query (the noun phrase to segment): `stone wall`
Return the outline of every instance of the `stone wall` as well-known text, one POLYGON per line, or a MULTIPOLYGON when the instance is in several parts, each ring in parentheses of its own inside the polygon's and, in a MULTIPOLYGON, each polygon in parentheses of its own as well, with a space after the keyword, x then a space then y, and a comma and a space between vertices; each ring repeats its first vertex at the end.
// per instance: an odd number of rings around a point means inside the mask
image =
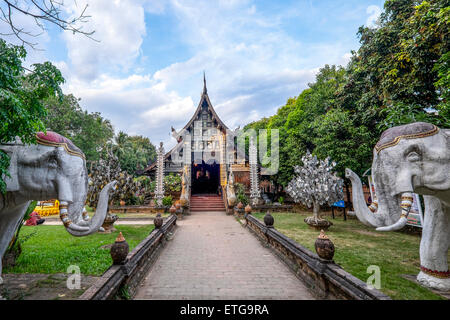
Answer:
POLYGON ((167 234, 175 228, 177 217, 172 215, 164 221, 163 226, 159 229, 155 229, 137 246, 128 254, 126 263, 122 265, 112 265, 92 286, 87 289, 79 299, 84 300, 105 300, 114 299, 118 296, 122 298, 132 298, 135 294, 139 285, 157 258, 164 246, 167 234))
POLYGON ((267 228, 264 223, 251 215, 246 215, 246 227, 280 257, 310 289, 318 298, 327 299, 362 300, 391 300, 388 296, 375 289, 369 289, 365 283, 344 270, 332 261, 323 260, 315 254, 278 231, 274 228, 267 228))

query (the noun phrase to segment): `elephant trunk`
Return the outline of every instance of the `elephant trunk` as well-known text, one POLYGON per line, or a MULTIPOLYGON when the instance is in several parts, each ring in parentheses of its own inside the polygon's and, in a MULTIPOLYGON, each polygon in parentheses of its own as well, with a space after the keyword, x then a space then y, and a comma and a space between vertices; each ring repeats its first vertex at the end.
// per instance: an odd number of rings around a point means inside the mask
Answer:
POLYGON ((85 194, 83 199, 79 199, 70 203, 66 201, 60 201, 60 217, 67 231, 74 236, 85 236, 96 232, 102 225, 105 219, 107 212, 110 192, 113 190, 117 182, 116 181, 112 181, 105 186, 100 193, 96 212, 92 219, 89 220, 84 210, 85 200, 85 194))
POLYGON ((362 186, 360 178, 350 169, 346 168, 346 177, 349 178, 352 183, 352 198, 356 216, 364 225, 375 227, 377 231, 392 231, 399 230, 405 226, 407 222, 407 218, 412 205, 413 198, 412 193, 408 192, 401 193, 401 213, 399 219, 398 216, 399 211, 397 199, 389 195, 389 190, 377 189, 377 193, 378 199, 374 199, 371 205, 367 207, 363 194, 362 186))
POLYGON ((375 198, 373 202, 370 207, 367 207, 363 192, 362 185, 361 181, 357 174, 350 169, 346 167, 345 172, 346 177, 351 181, 352 185, 352 198, 353 204, 357 218, 364 224, 368 226, 375 227, 381 227, 386 225, 384 222, 386 214, 383 207, 378 208, 378 203, 375 198))

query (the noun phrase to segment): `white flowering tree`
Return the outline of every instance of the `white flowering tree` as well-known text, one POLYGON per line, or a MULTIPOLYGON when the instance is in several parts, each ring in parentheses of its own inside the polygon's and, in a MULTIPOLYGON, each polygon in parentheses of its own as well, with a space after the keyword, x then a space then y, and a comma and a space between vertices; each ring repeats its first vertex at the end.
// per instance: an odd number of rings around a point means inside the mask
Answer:
POLYGON ((296 175, 289 183, 287 187, 287 192, 293 198, 296 203, 300 202, 310 208, 313 207, 313 216, 306 218, 305 222, 309 225, 319 228, 327 228, 332 224, 328 221, 321 218, 319 214, 320 210, 320 206, 326 204, 330 205, 335 202, 343 199, 343 180, 337 176, 333 170, 336 165, 335 161, 331 162, 328 156, 325 160, 319 160, 316 156, 312 156, 308 150, 306 155, 302 157, 303 166, 295 166, 294 169, 296 175))

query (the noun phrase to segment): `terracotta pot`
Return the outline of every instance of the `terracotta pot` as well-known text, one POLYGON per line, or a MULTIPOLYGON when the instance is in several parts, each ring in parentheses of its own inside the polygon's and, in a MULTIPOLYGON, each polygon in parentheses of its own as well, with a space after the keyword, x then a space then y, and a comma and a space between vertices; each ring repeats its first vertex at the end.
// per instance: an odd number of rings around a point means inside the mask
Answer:
POLYGON ((177 210, 175 206, 173 205, 172 205, 169 210, 171 214, 174 214, 176 211, 177 210))
POLYGON ((248 204, 245 208, 245 212, 248 214, 250 214, 252 211, 252 207, 248 204))
POLYGON ((163 224, 163 218, 161 217, 161 213, 157 213, 157 214, 154 220, 154 224, 155 228, 159 229, 163 224))
POLYGON ((315 249, 319 257, 325 260, 332 260, 334 255, 335 249, 334 245, 330 239, 326 236, 323 230, 321 230, 320 234, 316 240, 315 243, 315 249))
POLYGON ((181 207, 180 201, 178 201, 175 205, 175 206, 178 211, 181 207))
POLYGON ((119 204, 120 202, 120 206, 125 206, 125 201, 124 200, 120 200, 119 204))
POLYGON ((241 209, 245 206, 241 203, 243 202, 239 202, 237 206, 238 209, 241 209))
POLYGON ((113 262, 113 264, 124 264, 126 260, 129 250, 129 246, 122 234, 121 231, 115 241, 115 242, 112 246, 110 252, 113 262))

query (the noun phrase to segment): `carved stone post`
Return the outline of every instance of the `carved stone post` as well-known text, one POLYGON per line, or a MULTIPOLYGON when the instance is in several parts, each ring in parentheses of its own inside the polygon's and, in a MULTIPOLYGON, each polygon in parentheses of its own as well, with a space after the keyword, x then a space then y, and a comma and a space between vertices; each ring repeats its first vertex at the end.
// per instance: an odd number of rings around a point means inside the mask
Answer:
POLYGON ((161 142, 159 147, 157 151, 157 160, 156 181, 156 187, 155 192, 156 206, 158 207, 162 207, 163 205, 162 201, 164 196, 164 152, 163 143, 161 142))
POLYGON ((251 195, 250 193, 251 202, 252 206, 255 206, 259 204, 260 197, 260 193, 258 179, 258 175, 257 152, 257 148, 252 136, 250 138, 249 153, 250 173, 251 191, 250 189, 251 195))

